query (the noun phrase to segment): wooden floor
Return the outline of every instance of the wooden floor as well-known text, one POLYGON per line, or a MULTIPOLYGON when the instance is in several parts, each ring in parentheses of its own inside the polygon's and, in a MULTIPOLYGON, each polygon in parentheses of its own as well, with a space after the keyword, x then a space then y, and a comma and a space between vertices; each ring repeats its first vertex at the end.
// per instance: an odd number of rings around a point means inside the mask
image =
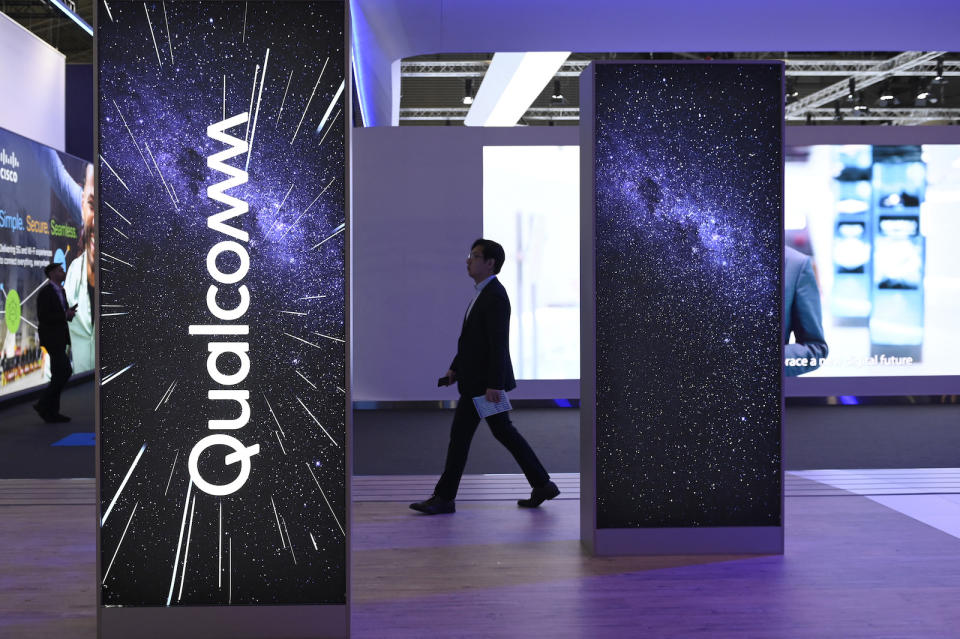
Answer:
MULTIPOLYGON (((408 510, 406 502, 428 496, 434 477, 357 477, 354 482, 352 636, 367 638, 444 637, 617 637, 738 637, 805 638, 840 637, 960 637, 960 469, 925 469, 921 471, 808 471, 786 475, 786 553, 781 556, 722 557, 590 558, 579 547, 577 475, 555 476, 564 494, 534 511, 517 508, 514 500, 527 492, 521 476, 473 476, 465 479, 456 515, 425 517, 408 510)), ((0 485, 0 639, 95 637, 93 480, 1 480, 0 485)))

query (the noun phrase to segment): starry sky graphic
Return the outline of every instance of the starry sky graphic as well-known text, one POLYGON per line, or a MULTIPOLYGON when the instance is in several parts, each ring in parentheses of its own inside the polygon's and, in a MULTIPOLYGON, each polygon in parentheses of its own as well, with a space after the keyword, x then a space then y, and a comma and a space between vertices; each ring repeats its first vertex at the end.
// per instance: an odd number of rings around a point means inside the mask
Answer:
MULTIPOLYGON (((346 580, 345 416, 344 13, 343 2, 100 2, 98 30, 99 100, 99 203, 101 419, 101 568, 103 605, 133 606, 345 603, 346 580), (202 438, 217 432, 259 449, 250 459, 251 475, 236 493, 219 497, 202 492, 188 474, 189 453, 202 438), (230 207, 208 197, 207 188, 229 178, 206 160, 231 146, 207 136, 207 126, 245 112, 248 120, 225 131, 251 148, 224 163, 248 173, 248 181, 225 192, 249 205, 249 212, 224 222, 249 235, 245 242, 208 227, 207 218, 230 207), (250 373, 235 385, 220 385, 207 373, 208 341, 248 342, 250 373), (206 270, 209 249, 224 240, 239 242, 249 256, 249 270, 239 283, 219 284, 206 270), (209 430, 209 419, 235 419, 241 411, 239 401, 208 399, 208 390, 246 390, 249 394, 250 422, 236 430, 209 430), (207 308, 208 288, 215 283, 221 308, 238 307, 241 284, 249 290, 249 308, 237 320, 217 320, 207 308), (190 324, 248 325, 249 335, 189 335, 190 324)), ((211 446, 200 456, 198 466, 205 481, 223 485, 238 477, 239 465, 224 463, 229 447, 211 446)), ((241 267, 237 254, 227 251, 216 260, 217 269, 229 274, 241 267)), ((239 371, 239 357, 227 354, 217 361, 225 375, 239 371)))
POLYGON ((595 77, 595 150, 597 371, 597 526, 603 528, 779 525, 781 519, 780 476, 780 276, 782 255, 782 68, 780 64, 643 63, 597 65, 595 77))

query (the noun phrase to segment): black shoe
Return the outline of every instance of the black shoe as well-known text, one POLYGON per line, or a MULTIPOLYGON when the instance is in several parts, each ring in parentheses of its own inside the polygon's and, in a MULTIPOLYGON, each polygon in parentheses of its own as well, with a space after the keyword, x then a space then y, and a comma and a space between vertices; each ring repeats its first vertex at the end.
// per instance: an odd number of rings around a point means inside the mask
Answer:
POLYGON ((412 509, 427 515, 446 514, 455 512, 455 500, 445 500, 435 495, 424 501, 412 503, 409 507, 412 509))
POLYGON ((51 415, 43 409, 39 403, 32 405, 33 408, 43 420, 47 423, 55 423, 57 420, 51 415))
POLYGON ((560 494, 560 490, 553 481, 548 481, 548 483, 539 487, 533 488, 529 499, 524 499, 518 500, 518 506, 526 508, 536 508, 542 503, 547 500, 552 500, 560 494))
POLYGON ((63 423, 70 422, 71 418, 62 414, 57 414, 53 415, 49 415, 47 420, 53 423, 63 423))

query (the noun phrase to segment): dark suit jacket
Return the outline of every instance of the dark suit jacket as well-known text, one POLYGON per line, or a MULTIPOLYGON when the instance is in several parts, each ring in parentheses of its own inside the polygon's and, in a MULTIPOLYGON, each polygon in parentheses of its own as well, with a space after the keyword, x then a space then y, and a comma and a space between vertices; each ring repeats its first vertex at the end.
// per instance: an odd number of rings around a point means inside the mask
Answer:
POLYGON ((461 395, 473 397, 484 394, 487 388, 509 391, 516 387, 508 346, 509 334, 510 301, 502 284, 494 277, 482 290, 465 320, 458 341, 457 353, 450 367, 456 374, 458 390, 461 395))
POLYGON ((810 257, 789 247, 785 247, 784 292, 784 321, 783 334, 785 358, 805 359, 809 362, 808 366, 785 366, 785 373, 789 376, 796 376, 813 370, 819 367, 819 359, 827 357, 828 349, 823 330, 820 297, 810 257), (788 343, 791 331, 794 335, 796 343, 792 344, 788 343))
POLYGON ((39 291, 37 295, 37 302, 38 324, 40 344, 46 348, 48 352, 57 351, 64 351, 70 342, 70 337, 66 314, 57 292, 54 288, 54 284, 47 282, 39 291))

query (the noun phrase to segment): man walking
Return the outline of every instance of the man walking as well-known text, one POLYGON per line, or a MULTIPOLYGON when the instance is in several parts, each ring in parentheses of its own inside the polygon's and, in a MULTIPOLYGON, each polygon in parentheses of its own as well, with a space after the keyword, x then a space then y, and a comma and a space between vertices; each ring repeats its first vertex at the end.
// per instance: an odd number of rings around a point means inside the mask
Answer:
POLYGON ((75 315, 77 306, 68 307, 65 293, 62 286, 67 274, 59 263, 51 263, 43 269, 49 280, 38 292, 37 299, 38 328, 40 343, 47 351, 50 361, 51 381, 34 407, 43 420, 49 423, 68 422, 70 418, 60 414, 60 395, 72 373, 72 368, 65 348, 70 344, 70 335, 68 325, 75 315))
MULTIPOLYGON (((475 281, 475 295, 466 311, 455 357, 443 380, 447 385, 456 382, 460 396, 454 416, 444 470, 431 498, 409 505, 412 509, 430 515, 455 512, 455 499, 466 462, 471 441, 480 420, 472 398, 483 395, 490 402, 500 402, 503 392, 516 388, 508 347, 510 306, 506 291, 496 278, 505 260, 504 248, 493 240, 479 239, 473 243, 467 262, 468 275, 475 281)), ((508 449, 520 466, 532 489, 531 498, 518 501, 518 506, 532 508, 559 495, 559 491, 527 442, 513 426, 507 411, 486 417, 487 423, 496 439, 508 449)))

